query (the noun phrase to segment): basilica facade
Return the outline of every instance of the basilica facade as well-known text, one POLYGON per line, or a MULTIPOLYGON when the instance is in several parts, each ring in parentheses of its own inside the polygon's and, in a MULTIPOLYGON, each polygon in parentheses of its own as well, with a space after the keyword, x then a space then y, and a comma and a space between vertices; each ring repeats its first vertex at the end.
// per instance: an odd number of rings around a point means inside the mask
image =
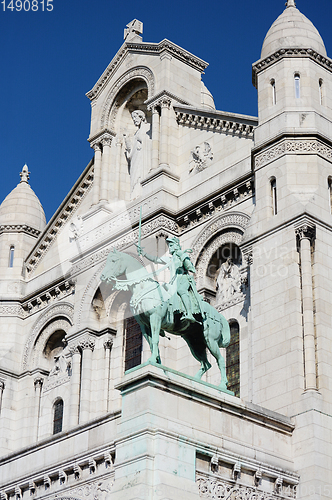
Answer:
POLYGON ((216 110, 213 97, 201 79, 208 63, 166 39, 158 43, 144 42, 142 22, 134 20, 125 28, 125 41, 87 96, 91 102, 91 124, 89 140, 94 155, 48 224, 38 198, 30 186, 28 166, 22 167, 20 182, 0 205, 0 500, 54 499, 97 500, 258 499, 262 500, 332 498, 332 310, 332 65, 319 32, 297 8, 293 0, 288 0, 285 8, 266 34, 259 59, 252 66, 252 79, 258 95, 258 118, 216 110), (158 363, 151 362, 150 345, 133 315, 132 277, 119 268, 118 279, 102 280, 108 254, 124 255, 161 285, 172 281, 168 267, 160 263, 169 257, 169 241, 178 241, 194 268, 195 287, 201 298, 228 321, 230 341, 219 346, 226 365, 227 389, 221 387, 218 360, 208 351, 209 370, 198 380, 199 361, 190 353, 190 339, 161 330, 158 363))

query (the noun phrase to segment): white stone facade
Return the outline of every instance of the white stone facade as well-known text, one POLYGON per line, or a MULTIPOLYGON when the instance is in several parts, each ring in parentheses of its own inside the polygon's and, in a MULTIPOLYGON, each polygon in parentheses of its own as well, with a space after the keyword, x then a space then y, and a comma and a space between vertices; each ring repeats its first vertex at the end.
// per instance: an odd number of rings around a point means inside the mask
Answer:
MULTIPOLYGON (((215 110, 213 98, 200 79, 207 63, 167 40, 157 43, 142 42, 142 24, 136 19, 126 27, 124 43, 90 92, 92 111, 89 141, 95 155, 47 226, 42 206, 30 187, 27 166, 21 171, 21 181, 0 207, 0 500, 73 498, 78 500, 145 499, 242 499, 331 498, 332 494, 332 364, 331 359, 332 243, 332 65, 318 31, 289 0, 285 10, 268 31, 260 59, 253 66, 253 80, 258 92, 258 118, 215 110), (137 257, 140 211, 142 245, 148 254, 163 256, 167 251, 166 237, 178 236, 183 249, 192 249, 190 257, 196 268, 196 288, 222 314, 239 334, 238 359, 222 348, 230 379, 237 381, 237 396, 218 390, 220 375, 215 363, 200 382, 193 378, 199 366, 181 337, 160 338, 162 368, 149 363, 149 345, 129 338, 129 292, 114 290, 99 279, 110 251, 113 247, 137 257), (133 368, 127 369, 130 356, 136 357, 133 368)), ((167 282, 167 271, 162 271, 158 278, 167 282)), ((141 261, 152 271, 151 262, 141 261)))

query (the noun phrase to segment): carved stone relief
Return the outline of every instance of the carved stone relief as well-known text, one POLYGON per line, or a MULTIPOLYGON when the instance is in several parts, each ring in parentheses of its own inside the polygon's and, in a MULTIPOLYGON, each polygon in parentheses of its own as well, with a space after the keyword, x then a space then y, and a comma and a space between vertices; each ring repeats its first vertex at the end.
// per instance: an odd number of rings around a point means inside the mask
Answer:
POLYGON ((191 152, 191 157, 189 163, 189 172, 194 174, 200 172, 204 170, 211 165, 213 158, 213 153, 210 144, 207 142, 205 142, 201 145, 197 145, 191 152))

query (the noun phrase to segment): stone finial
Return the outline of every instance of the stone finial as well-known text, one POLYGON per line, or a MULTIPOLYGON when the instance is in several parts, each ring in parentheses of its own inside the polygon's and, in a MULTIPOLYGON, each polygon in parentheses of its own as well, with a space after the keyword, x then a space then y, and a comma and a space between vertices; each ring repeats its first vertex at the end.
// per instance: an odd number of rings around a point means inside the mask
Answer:
POLYGON ((285 3, 286 7, 286 8, 291 7, 296 7, 296 5, 295 0, 287 0, 286 5, 285 3))
POLYGON ((29 177, 30 172, 28 170, 28 166, 25 164, 22 169, 22 172, 20 172, 21 181, 20 181, 21 183, 24 182, 28 183, 29 177))
POLYGON ((140 20, 135 19, 134 20, 127 24, 126 28, 124 31, 124 40, 128 41, 137 41, 140 39, 141 42, 142 38, 140 35, 143 33, 143 24, 140 20))

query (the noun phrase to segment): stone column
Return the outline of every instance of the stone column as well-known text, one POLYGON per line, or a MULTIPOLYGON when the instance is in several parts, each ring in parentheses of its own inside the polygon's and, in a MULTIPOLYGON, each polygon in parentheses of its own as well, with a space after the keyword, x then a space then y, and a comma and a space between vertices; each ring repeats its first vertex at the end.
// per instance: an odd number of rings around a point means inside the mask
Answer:
POLYGON ((35 398, 34 409, 35 407, 34 415, 35 429, 33 439, 34 437, 33 441, 38 441, 39 427, 40 414, 41 404, 41 398, 42 388, 44 380, 42 377, 36 377, 34 380, 35 394, 35 398))
POLYGON ((155 105, 151 105, 152 115, 152 145, 151 168, 152 170, 158 168, 159 164, 159 141, 160 127, 160 123, 159 106, 155 105))
POLYGON ((80 366, 81 362, 81 354, 80 349, 78 344, 70 347, 70 352, 72 357, 71 370, 70 394, 69 417, 69 424, 71 428, 79 424, 79 420, 80 393, 80 386, 81 370, 80 366))
POLYGON ((91 146, 94 150, 95 154, 94 161, 94 171, 93 192, 93 205, 95 205, 99 203, 100 193, 101 171, 101 161, 102 155, 101 150, 101 146, 99 143, 95 143, 95 144, 91 146))
POLYGON ((311 244, 315 237, 315 226, 310 224, 305 223, 295 229, 299 242, 301 278, 302 298, 303 332, 304 352, 304 364, 305 390, 317 390, 316 371, 316 356, 314 316, 313 288, 312 275, 311 244))
POLYGON ((109 410, 109 403, 110 381, 110 363, 111 351, 113 344, 113 340, 112 338, 108 338, 104 343, 105 355, 104 377, 105 385, 104 383, 104 388, 103 403, 104 401, 103 409, 103 413, 107 413, 109 410))
POLYGON ((169 167, 168 149, 169 135, 169 115, 170 111, 171 99, 165 96, 159 101, 161 107, 160 130, 160 148, 159 163, 160 167, 169 167))
POLYGON ((90 418, 90 395, 91 391, 92 365, 92 353, 95 346, 95 342, 92 338, 88 338, 81 340, 80 345, 82 352, 82 367, 81 374, 82 372, 81 387, 80 416, 79 419, 80 424, 87 422, 90 418))
POLYGON ((1 416, 2 404, 3 397, 3 393, 5 386, 5 382, 2 380, 0 380, 0 414, 1 416))
POLYGON ((103 147, 102 162, 100 184, 100 201, 104 201, 109 202, 110 178, 110 152, 111 148, 112 136, 108 134, 104 134, 101 141, 103 147))

